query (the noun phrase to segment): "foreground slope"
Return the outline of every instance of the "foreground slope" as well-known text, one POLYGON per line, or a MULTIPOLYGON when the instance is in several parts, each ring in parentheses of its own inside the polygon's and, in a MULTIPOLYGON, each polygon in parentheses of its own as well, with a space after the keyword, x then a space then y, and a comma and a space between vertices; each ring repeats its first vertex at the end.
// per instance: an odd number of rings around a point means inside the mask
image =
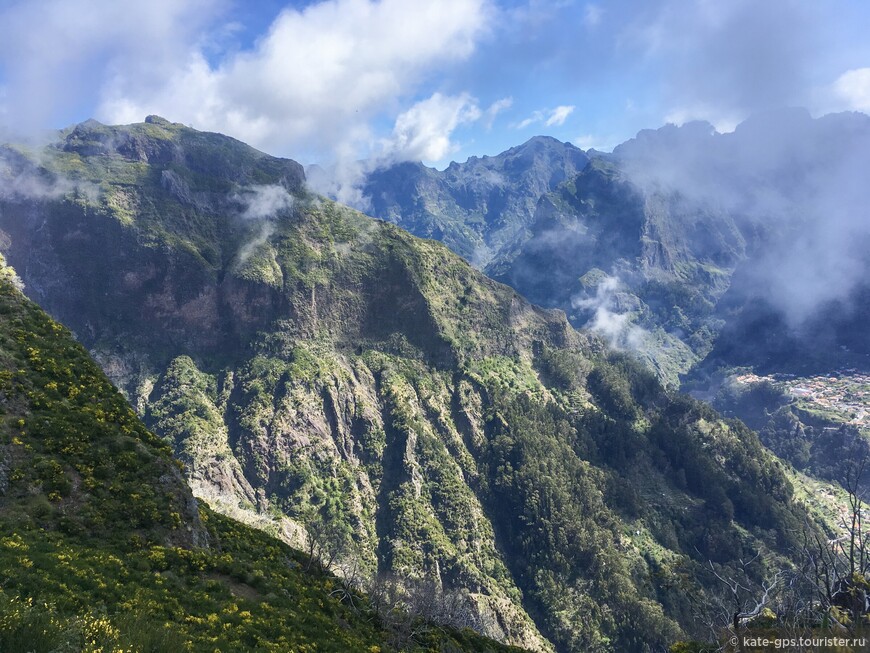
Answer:
MULTIPOLYGON (((336 600, 337 579, 311 570, 305 557, 275 539, 206 510, 200 511, 165 443, 146 430, 119 394, 64 327, 48 318, 10 283, 10 272, 0 264, 0 417, 0 575, 0 647, 3 651, 110 650, 151 651, 317 650, 338 652, 391 650, 396 633, 384 631, 363 597, 353 607, 336 600)), ((427 650, 508 651, 503 647, 469 634, 434 628, 418 638, 427 650)), ((418 650, 410 639, 401 650, 418 650)))
POLYGON ((17 147, 5 151, 7 190, 0 211, 3 242, 29 293, 70 327, 184 464, 195 493, 222 511, 246 518, 293 541, 319 541, 335 561, 372 577, 461 591, 485 634, 541 651, 658 651, 686 631, 702 630, 709 562, 727 567, 761 552, 756 576, 788 551, 804 515, 782 470, 748 429, 689 399, 672 397, 647 373, 625 358, 609 354, 599 340, 572 330, 563 313, 536 308, 511 290, 482 276, 439 243, 418 240, 397 228, 305 193, 301 169, 292 161, 274 159, 225 137, 197 132, 153 117, 143 124, 117 128, 90 122, 66 131, 37 157, 17 147))

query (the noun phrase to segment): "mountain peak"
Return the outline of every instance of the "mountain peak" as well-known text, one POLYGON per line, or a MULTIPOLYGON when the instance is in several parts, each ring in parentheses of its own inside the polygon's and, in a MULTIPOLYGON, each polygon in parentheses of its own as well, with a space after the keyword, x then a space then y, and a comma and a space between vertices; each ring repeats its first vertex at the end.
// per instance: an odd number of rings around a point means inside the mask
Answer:
POLYGON ((155 124, 163 126, 171 126, 181 124, 179 123, 173 123, 166 119, 160 116, 152 114, 147 116, 144 121, 147 124, 155 124))
POLYGON ((613 154, 623 157, 647 156, 670 150, 682 150, 688 148, 703 148, 700 144, 718 134, 714 126, 710 122, 697 120, 687 122, 679 126, 670 123, 656 129, 646 129, 639 131, 635 137, 619 145, 613 150, 613 154))
POLYGON ((76 128, 80 127, 90 129, 104 128, 107 126, 93 118, 89 118, 75 126, 76 128))
POLYGON ((551 136, 545 135, 536 135, 519 145, 511 148, 498 156, 503 156, 515 152, 523 152, 532 151, 536 152, 553 151, 568 151, 582 153, 582 151, 571 143, 563 142, 551 136))
POLYGON ((554 137, 547 135, 535 135, 518 147, 523 147, 535 144, 542 144, 569 147, 575 147, 569 143, 560 141, 554 137))
MULTIPOLYGON (((177 175, 175 169, 165 170, 169 166, 179 167, 189 178, 184 180, 192 192, 229 192, 240 186, 279 184, 292 193, 301 193, 304 185, 304 170, 296 161, 270 156, 234 138, 218 133, 196 130, 181 123, 173 122, 156 115, 148 115, 143 122, 124 125, 106 125, 91 119, 60 131, 58 139, 49 149, 59 166, 74 178, 79 175, 99 176, 131 186, 153 183, 139 164, 146 163, 156 166, 157 175, 177 175), (61 161, 70 155, 78 155, 81 159, 61 161), (113 162, 109 166, 106 156, 113 162)), ((177 183, 165 179, 175 194, 189 194, 177 183)))

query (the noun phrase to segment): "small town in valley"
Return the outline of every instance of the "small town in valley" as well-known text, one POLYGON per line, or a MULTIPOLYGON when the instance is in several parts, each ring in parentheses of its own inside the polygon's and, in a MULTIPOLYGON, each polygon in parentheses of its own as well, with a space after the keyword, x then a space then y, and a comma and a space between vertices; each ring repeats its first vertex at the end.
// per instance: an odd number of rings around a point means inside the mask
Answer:
POLYGON ((800 407, 836 422, 851 424, 863 430, 870 430, 870 374, 851 368, 843 368, 827 374, 805 377, 786 374, 775 374, 763 376, 752 373, 747 373, 736 376, 734 380, 743 385, 751 385, 767 381, 771 383, 796 401, 800 407))

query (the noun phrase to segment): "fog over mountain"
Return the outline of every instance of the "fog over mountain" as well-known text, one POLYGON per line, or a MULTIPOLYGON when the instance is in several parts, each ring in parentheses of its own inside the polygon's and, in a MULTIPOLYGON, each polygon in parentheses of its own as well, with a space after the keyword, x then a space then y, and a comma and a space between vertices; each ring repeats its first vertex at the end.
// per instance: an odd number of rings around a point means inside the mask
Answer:
POLYGON ((496 279, 508 283, 535 302, 564 309, 574 325, 600 331, 615 347, 637 351, 671 384, 710 354, 731 364, 792 366, 802 355, 821 359, 846 352, 861 357, 870 351, 865 333, 855 328, 868 309, 865 300, 870 248, 870 192, 864 181, 870 157, 870 118, 860 113, 831 114, 815 120, 803 109, 784 109, 756 114, 726 134, 701 121, 643 131, 608 154, 591 150, 584 155, 568 144, 537 138, 497 156, 454 163, 442 172, 417 164, 393 165, 370 172, 363 187, 372 215, 393 221, 418 235, 440 239, 496 279))
POLYGON ((615 149, 614 155, 633 182, 646 194, 674 194, 697 212, 724 212, 732 216, 748 241, 749 255, 745 272, 751 280, 751 291, 785 313, 791 327, 799 327, 825 302, 840 301, 848 309, 852 292, 867 279, 870 244, 870 188, 867 184, 867 172, 870 161, 870 118, 863 114, 831 114, 814 121, 805 110, 794 109, 760 114, 740 124, 732 134, 717 134, 708 123, 691 123, 682 127, 640 132, 639 136, 615 149))

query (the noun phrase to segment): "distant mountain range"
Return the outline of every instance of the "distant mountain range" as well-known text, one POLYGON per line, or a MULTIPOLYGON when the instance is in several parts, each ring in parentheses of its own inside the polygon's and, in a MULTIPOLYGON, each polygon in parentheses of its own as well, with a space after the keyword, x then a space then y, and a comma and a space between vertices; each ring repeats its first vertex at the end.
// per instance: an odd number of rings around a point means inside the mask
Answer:
MULTIPOLYGON (((755 433, 702 403, 664 390, 654 375, 592 333, 575 331, 560 311, 540 308, 470 266, 448 248, 309 193, 299 164, 266 155, 228 137, 199 132, 154 116, 139 124, 112 128, 92 121, 70 128, 40 151, 12 145, 0 149, 0 245, 31 298, 71 329, 154 432, 171 445, 195 494, 214 509, 271 530, 299 546, 324 536, 333 554, 366 575, 455 592, 485 635, 536 651, 652 651, 708 628, 702 614, 717 583, 704 569, 738 569, 741 560, 763 551, 754 582, 794 553, 798 531, 813 520, 795 494, 802 482, 761 445, 755 433)), ((410 164, 369 181, 382 192, 372 205, 424 207, 410 223, 461 242, 467 251, 486 248, 487 269, 518 280, 521 260, 531 273, 545 262, 548 224, 561 229, 552 245, 575 244, 595 258, 582 274, 581 301, 609 292, 617 317, 635 310, 638 329, 691 303, 655 304, 681 278, 696 280, 688 293, 712 306, 685 316, 686 325, 705 322, 728 285, 722 280, 746 254, 746 237, 723 217, 710 232, 664 231, 671 213, 645 197, 614 158, 587 154, 549 139, 537 139, 519 148, 437 173, 410 164), (387 179, 420 175, 405 187, 420 197, 389 200, 387 179), (434 210, 436 205, 453 207, 450 220, 434 210), (523 191, 511 196, 511 177, 523 191)), ((697 358, 704 347, 663 323, 663 342, 680 343, 697 358)), ((574 292, 553 286, 559 306, 574 292)))
POLYGON ((692 392, 762 428, 766 443, 803 469, 825 470, 828 478, 842 477, 832 460, 850 459, 846 452, 868 451, 866 428, 862 435, 852 413, 809 416, 782 389, 736 400, 734 395, 749 389, 728 379, 746 368, 762 374, 817 375, 848 369, 870 371, 870 192, 865 171, 870 169, 870 118, 862 114, 839 114, 813 119, 804 110, 792 109, 754 116, 727 134, 717 134, 710 124, 699 122, 644 131, 609 154, 592 151, 584 154, 571 145, 540 136, 499 155, 455 164, 440 172, 417 164, 400 164, 370 173, 362 188, 373 215, 396 223, 418 235, 439 239, 498 281, 508 284, 538 305, 563 309, 573 326, 593 329, 614 346, 641 358, 665 384, 692 392), (830 428, 846 429, 840 447, 820 446, 819 433, 830 428), (800 424, 800 451, 816 451, 809 459, 783 443, 793 438, 795 421, 800 424), (757 399, 763 395, 772 399, 766 408, 776 419, 761 421, 757 399))
POLYGON ((582 150, 548 137, 536 137, 495 157, 473 157, 463 164, 452 163, 443 171, 434 170, 419 163, 404 163, 376 170, 367 176, 361 190, 371 205, 367 208, 372 215, 392 222, 418 236, 442 241, 455 252, 482 268, 516 242, 524 240, 526 231, 534 220, 539 199, 573 177, 587 166, 589 158, 582 150))
POLYGON ((582 151, 551 138, 538 137, 496 156, 470 159, 439 171, 417 164, 399 164, 372 172, 361 187, 374 216, 396 223, 419 236, 439 239, 497 280, 506 283, 537 304, 564 309, 573 325, 596 328, 615 345, 640 352, 665 381, 674 385, 696 365, 749 365, 771 370, 808 370, 840 365, 870 366, 870 338, 866 330, 870 236, 863 171, 870 157, 870 118, 861 114, 838 114, 815 120, 801 110, 789 110, 754 117, 724 136, 704 122, 645 131, 608 154, 582 151))

